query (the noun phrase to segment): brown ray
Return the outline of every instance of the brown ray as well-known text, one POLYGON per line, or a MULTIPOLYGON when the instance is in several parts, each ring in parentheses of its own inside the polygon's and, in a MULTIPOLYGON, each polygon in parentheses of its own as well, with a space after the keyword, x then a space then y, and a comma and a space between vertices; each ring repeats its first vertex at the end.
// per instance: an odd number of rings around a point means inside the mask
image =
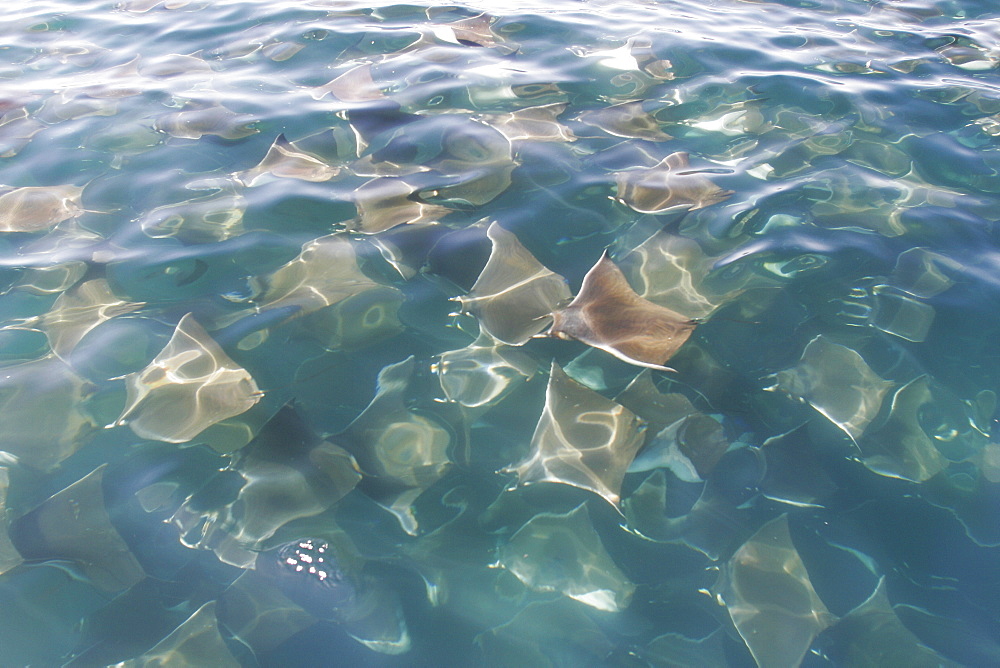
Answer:
POLYGON ((677 152, 668 156, 652 168, 622 171, 615 174, 618 198, 631 208, 641 213, 661 213, 674 208, 699 209, 725 200, 734 193, 720 188, 705 176, 689 170, 688 153, 677 152))
POLYGON ((605 253, 586 275, 579 293, 567 307, 553 313, 553 324, 548 335, 566 339, 575 339, 611 354, 629 363, 664 370, 663 365, 689 337, 697 323, 665 307, 659 306, 640 297, 633 291, 621 271, 605 253))

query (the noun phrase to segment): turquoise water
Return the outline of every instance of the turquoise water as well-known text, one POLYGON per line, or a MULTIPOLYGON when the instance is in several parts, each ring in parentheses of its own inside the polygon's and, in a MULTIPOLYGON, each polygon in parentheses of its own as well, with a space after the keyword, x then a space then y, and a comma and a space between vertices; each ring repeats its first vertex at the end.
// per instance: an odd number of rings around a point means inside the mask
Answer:
POLYGON ((997 442, 1000 150, 1000 15, 992 2, 840 1, 576 2, 452 5, 128 0, 26 3, 2 10, 0 149, 0 665, 495 666, 979 666, 1000 664, 1000 446, 997 442))

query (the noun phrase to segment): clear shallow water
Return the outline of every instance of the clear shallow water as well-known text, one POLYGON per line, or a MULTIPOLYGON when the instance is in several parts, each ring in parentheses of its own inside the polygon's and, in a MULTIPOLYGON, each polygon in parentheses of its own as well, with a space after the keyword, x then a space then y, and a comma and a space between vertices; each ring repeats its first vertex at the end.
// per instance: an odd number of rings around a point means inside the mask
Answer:
POLYGON ((449 6, 174 2, 39 4, 4 11, 0 140, 0 331, 4 533, 0 534, 0 665, 91 665, 183 659, 196 665, 988 665, 998 663, 998 448, 994 441, 996 403, 998 40, 991 3, 511 3, 503 9, 449 6), (673 345, 660 328, 647 346, 634 342, 653 322, 681 328, 673 345), (567 302, 578 293, 596 319, 583 326, 567 302), (555 309, 564 339, 543 337, 555 309), (581 283, 607 248, 596 275, 597 294, 581 283))

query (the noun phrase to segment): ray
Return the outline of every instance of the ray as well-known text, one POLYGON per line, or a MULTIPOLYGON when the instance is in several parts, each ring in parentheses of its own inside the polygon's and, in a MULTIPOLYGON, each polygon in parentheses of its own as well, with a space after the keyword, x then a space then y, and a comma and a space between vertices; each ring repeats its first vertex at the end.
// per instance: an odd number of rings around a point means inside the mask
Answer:
POLYGON ((75 94, 81 94, 91 98, 104 98, 115 99, 140 95, 145 87, 145 83, 138 71, 139 56, 137 55, 130 60, 124 63, 96 71, 92 70, 83 75, 73 79, 73 86, 61 89, 60 92, 71 92, 75 94))
POLYGON ((806 402, 840 428, 856 443, 867 427, 879 412, 885 395, 894 384, 879 377, 856 351, 831 341, 819 334, 807 344, 799 361, 795 366, 775 374, 776 384, 772 389, 780 389, 794 398, 806 402))
POLYGON ((885 578, 881 577, 873 594, 863 603, 849 613, 827 632, 831 645, 826 654, 838 665, 867 666, 882 666, 895 665, 916 668, 956 668, 960 665, 945 658, 927 646, 902 623, 891 604, 886 591, 885 578))
POLYGON ((348 222, 349 229, 367 234, 375 234, 403 224, 418 224, 437 220, 452 212, 450 208, 441 205, 425 203, 416 198, 416 194, 419 189, 400 178, 388 177, 377 177, 359 186, 351 195, 359 213, 356 219, 348 222))
POLYGON ((422 195, 444 201, 454 201, 481 206, 493 200, 511 185, 511 174, 518 164, 513 157, 513 150, 509 139, 495 129, 484 124, 462 118, 445 124, 441 140, 441 151, 437 158, 426 164, 445 177, 439 186, 422 191, 422 195))
POLYGON ((201 80, 202 75, 213 75, 214 71, 207 61, 203 58, 200 51, 186 55, 174 53, 162 55, 144 56, 138 66, 138 73, 145 77, 161 79, 168 79, 179 77, 194 76, 201 80))
POLYGON ((697 411, 689 399, 681 393, 662 393, 653 382, 652 372, 644 368, 629 384, 626 388, 615 397, 615 401, 645 420, 650 426, 650 430, 653 434, 697 411))
POLYGON ((407 408, 406 400, 415 366, 415 360, 412 356, 400 362, 384 367, 378 375, 376 395, 365 409, 351 424, 345 432, 344 444, 352 450, 364 472, 389 485, 410 490, 423 490, 439 479, 453 465, 447 454, 452 440, 450 432, 435 418, 407 408))
POLYGON ((66 560, 73 563, 96 588, 109 592, 120 592, 136 584, 145 577, 144 571, 112 524, 107 510, 102 485, 105 464, 91 473, 57 493, 12 523, 10 533, 13 544, 26 561, 66 560))
POLYGON ((155 208, 145 213, 140 219, 140 226, 146 235, 153 238, 175 237, 187 243, 207 243, 227 240, 245 233, 243 220, 247 202, 240 192, 241 188, 221 188, 218 192, 155 208))
POLYGON ((619 268, 610 260, 606 252, 585 277, 579 293, 567 307, 554 312, 550 336, 567 339, 575 339, 611 354, 624 361, 641 366, 665 370, 664 364, 688 339, 696 326, 695 322, 665 307, 659 306, 638 296, 632 289, 619 268))
POLYGON ((664 132, 654 117, 644 109, 643 102, 627 102, 599 109, 583 111, 578 117, 578 121, 597 128, 613 136, 636 139, 641 139, 657 142, 671 140, 672 136, 664 132))
POLYGON ((518 49, 514 46, 510 45, 492 30, 491 26, 497 19, 486 12, 478 15, 444 24, 453 32, 458 43, 486 47, 501 47, 503 54, 508 55, 518 49))
POLYGON ((263 279, 260 301, 261 310, 291 306, 298 306, 304 315, 336 303, 348 297, 381 286, 361 271, 353 245, 349 238, 343 235, 334 234, 318 238, 304 244, 298 256, 263 279))
POLYGON ((54 302, 51 310, 40 318, 40 328, 45 334, 54 354, 65 361, 86 334, 107 320, 142 308, 146 303, 124 301, 114 295, 106 279, 99 278, 83 282, 71 288, 59 296, 54 302))
POLYGON ((643 422, 630 411, 573 380, 553 361, 546 393, 545 405, 533 436, 528 457, 508 470, 518 473, 518 483, 524 485, 545 482, 566 484, 594 492, 617 508, 622 481, 643 440, 643 422))
POLYGON ((179 321, 169 342, 144 370, 126 375, 127 398, 126 405, 115 425, 128 425, 139 437, 175 443, 187 442, 212 425, 245 412, 258 402, 262 395, 250 374, 228 357, 190 313, 179 321))
POLYGON ((599 626, 584 613, 580 603, 561 598, 553 601, 534 602, 527 605, 506 623, 476 635, 475 642, 482 654, 482 664, 520 666, 595 665, 609 655, 614 647, 599 626))
POLYGON ((249 443, 233 455, 233 462, 229 468, 244 479, 234 500, 221 511, 207 518, 197 505, 184 504, 169 520, 181 529, 182 535, 187 535, 197 528, 199 537, 197 546, 213 550, 226 563, 245 568, 252 564, 260 546, 283 526, 295 520, 313 516, 328 510, 355 487, 361 478, 357 463, 347 451, 317 436, 305 422, 292 404, 286 404, 266 423, 249 443))
POLYGON ((460 298, 463 311, 470 312, 478 318, 481 328, 500 342, 516 346, 521 345, 548 326, 552 310, 560 303, 570 298, 571 294, 563 278, 543 266, 520 242, 515 235, 494 222, 488 227, 487 234, 492 244, 492 250, 488 261, 468 294, 460 298))
POLYGON ((661 430, 636 457, 629 468, 628 472, 641 472, 663 467, 670 470, 681 480, 687 482, 701 482, 710 474, 729 446, 729 442, 725 437, 722 424, 710 416, 695 412, 680 419, 661 430))
POLYGON ((376 579, 359 572, 360 566, 352 568, 352 561, 359 562, 360 558, 348 553, 357 551, 347 537, 331 541, 315 538, 303 538, 280 545, 260 555, 254 566, 257 575, 311 615, 319 619, 336 623, 354 639, 372 651, 390 655, 405 654, 412 643, 397 593, 376 579))
POLYGON ((96 116, 115 116, 119 110, 119 102, 115 99, 95 99, 82 96, 76 97, 67 92, 49 97, 37 111, 34 117, 50 126, 61 122, 96 116))
POLYGON ((351 68, 336 77, 324 85, 313 88, 310 93, 313 98, 318 100, 329 94, 340 101, 348 103, 362 103, 380 100, 386 97, 378 85, 373 79, 371 71, 371 63, 362 63, 351 68))
POLYGON ((339 175, 341 170, 339 166, 330 165, 319 158, 302 150, 292 142, 288 141, 284 134, 279 134, 260 163, 248 170, 236 173, 235 177, 246 186, 251 187, 268 176, 301 180, 309 182, 322 182, 327 181, 339 175))
POLYGON ((670 80, 674 78, 671 61, 658 58, 652 48, 652 42, 645 36, 634 36, 629 38, 623 46, 614 49, 596 50, 589 50, 577 47, 570 49, 577 55, 595 58, 600 65, 610 69, 635 72, 640 71, 655 79, 661 80, 670 80))
POLYGON ((484 408, 496 404, 517 385, 532 378, 537 370, 537 362, 515 348, 499 343, 484 332, 467 347, 442 353, 434 368, 447 399, 469 408, 484 408))
POLYGON ((220 632, 216 615, 216 601, 210 601, 199 608, 186 620, 172 632, 142 656, 116 664, 116 668, 137 668, 155 665, 168 665, 180 668, 212 665, 219 668, 238 668, 241 664, 232 654, 226 645, 220 632))
POLYGON ((930 379, 925 374, 900 387, 892 397, 890 412, 885 422, 862 437, 860 443, 863 455, 862 462, 869 470, 884 476, 903 479, 918 483, 926 481, 944 469, 947 463, 921 425, 921 416, 929 406, 940 403, 936 401, 930 389, 930 379))
POLYGON ((760 483, 761 492, 769 499, 799 507, 822 507, 823 501, 837 490, 837 486, 825 472, 818 443, 810 439, 806 423, 786 433, 768 438, 761 446, 760 451, 764 459, 765 474, 760 483))
POLYGON ((207 134, 230 140, 242 139, 261 131, 255 126, 256 119, 249 115, 236 113, 219 104, 189 108, 160 116, 154 122, 154 129, 176 138, 199 139, 207 134))
POLYGON ((707 177, 690 168, 687 153, 677 152, 666 157, 654 167, 622 171, 615 174, 618 199, 637 212, 654 214, 676 209, 696 210, 725 200, 733 193, 718 187, 707 177))
POLYGON ((34 136, 45 128, 43 124, 30 117, 25 107, 20 107, 6 112, 0 117, 0 158, 10 158, 18 154, 31 140, 34 136))
POLYGON ((0 450, 14 455, 20 463, 33 468, 46 471, 54 468, 84 445, 96 434, 97 426, 86 406, 86 400, 95 388, 78 376, 68 365, 53 355, 0 368, 0 421, 3 425, 0 435, 0 450))
POLYGON ((554 103, 540 106, 522 108, 515 111, 502 114, 484 114, 480 116, 481 120, 499 132, 509 141, 552 142, 571 142, 577 139, 571 130, 557 121, 558 116, 564 112, 568 105, 564 103, 554 103))
POLYGON ((619 612, 627 607, 636 588, 618 567, 607 552, 593 526, 585 503, 565 514, 543 513, 538 514, 521 527, 500 550, 499 564, 513 574, 530 589, 543 592, 556 592, 604 612, 619 612))
POLYGON ((835 620, 816 593, 803 563, 791 539, 786 514, 762 526, 727 562, 713 591, 725 605, 736 628, 759 666, 794 668, 798 666, 815 637, 835 620))
POLYGON ((16 290, 22 290, 37 295, 58 295, 73 287, 84 276, 88 268, 87 263, 79 260, 73 260, 46 266, 35 266, 26 268, 21 277, 11 289, 16 290))
POLYGON ((641 650, 640 655, 650 661, 651 665, 678 666, 676 667, 696 666, 700 668, 727 668, 730 664, 727 658, 723 642, 724 632, 718 629, 707 636, 697 640, 675 633, 664 634, 652 640, 641 650))
POLYGON ((377 286, 346 297, 334 304, 303 316, 301 322, 303 329, 328 350, 356 350, 370 346, 397 335, 406 329, 399 318, 399 311, 406 296, 398 289, 391 286, 377 286))
POLYGON ((82 194, 85 186, 59 185, 57 186, 30 186, 8 189, 0 195, 0 232, 35 232, 47 230, 66 220, 77 217, 84 211, 81 201, 82 194))
POLYGON ((754 282, 764 283, 765 279, 754 272, 740 272, 733 278, 724 279, 713 268, 719 257, 707 254, 696 241, 663 229, 647 239, 621 259, 621 268, 640 296, 656 304, 666 307, 691 318, 706 318, 721 306, 739 295, 754 282))
POLYGON ((10 512, 7 506, 7 499, 9 487, 9 470, 5 467, 0 467, 0 575, 4 574, 23 563, 23 558, 17 551, 9 535, 10 512))
POLYGON ((284 595, 279 588, 253 570, 247 570, 231 584, 219 597, 221 620, 234 637, 258 655, 271 651, 293 636, 317 623, 317 618, 284 595))

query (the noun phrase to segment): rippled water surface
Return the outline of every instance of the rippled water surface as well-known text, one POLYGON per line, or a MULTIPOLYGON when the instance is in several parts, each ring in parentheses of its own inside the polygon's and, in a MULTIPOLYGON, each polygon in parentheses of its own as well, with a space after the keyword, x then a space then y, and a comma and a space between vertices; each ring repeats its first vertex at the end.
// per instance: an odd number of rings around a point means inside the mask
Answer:
POLYGON ((347 1, 126 0, 9 2, 0 13, 0 666, 210 665, 215 666, 982 666, 1000 664, 1000 451, 996 436, 1000 277, 1000 12, 987 0, 737 0, 364 6, 347 1))

